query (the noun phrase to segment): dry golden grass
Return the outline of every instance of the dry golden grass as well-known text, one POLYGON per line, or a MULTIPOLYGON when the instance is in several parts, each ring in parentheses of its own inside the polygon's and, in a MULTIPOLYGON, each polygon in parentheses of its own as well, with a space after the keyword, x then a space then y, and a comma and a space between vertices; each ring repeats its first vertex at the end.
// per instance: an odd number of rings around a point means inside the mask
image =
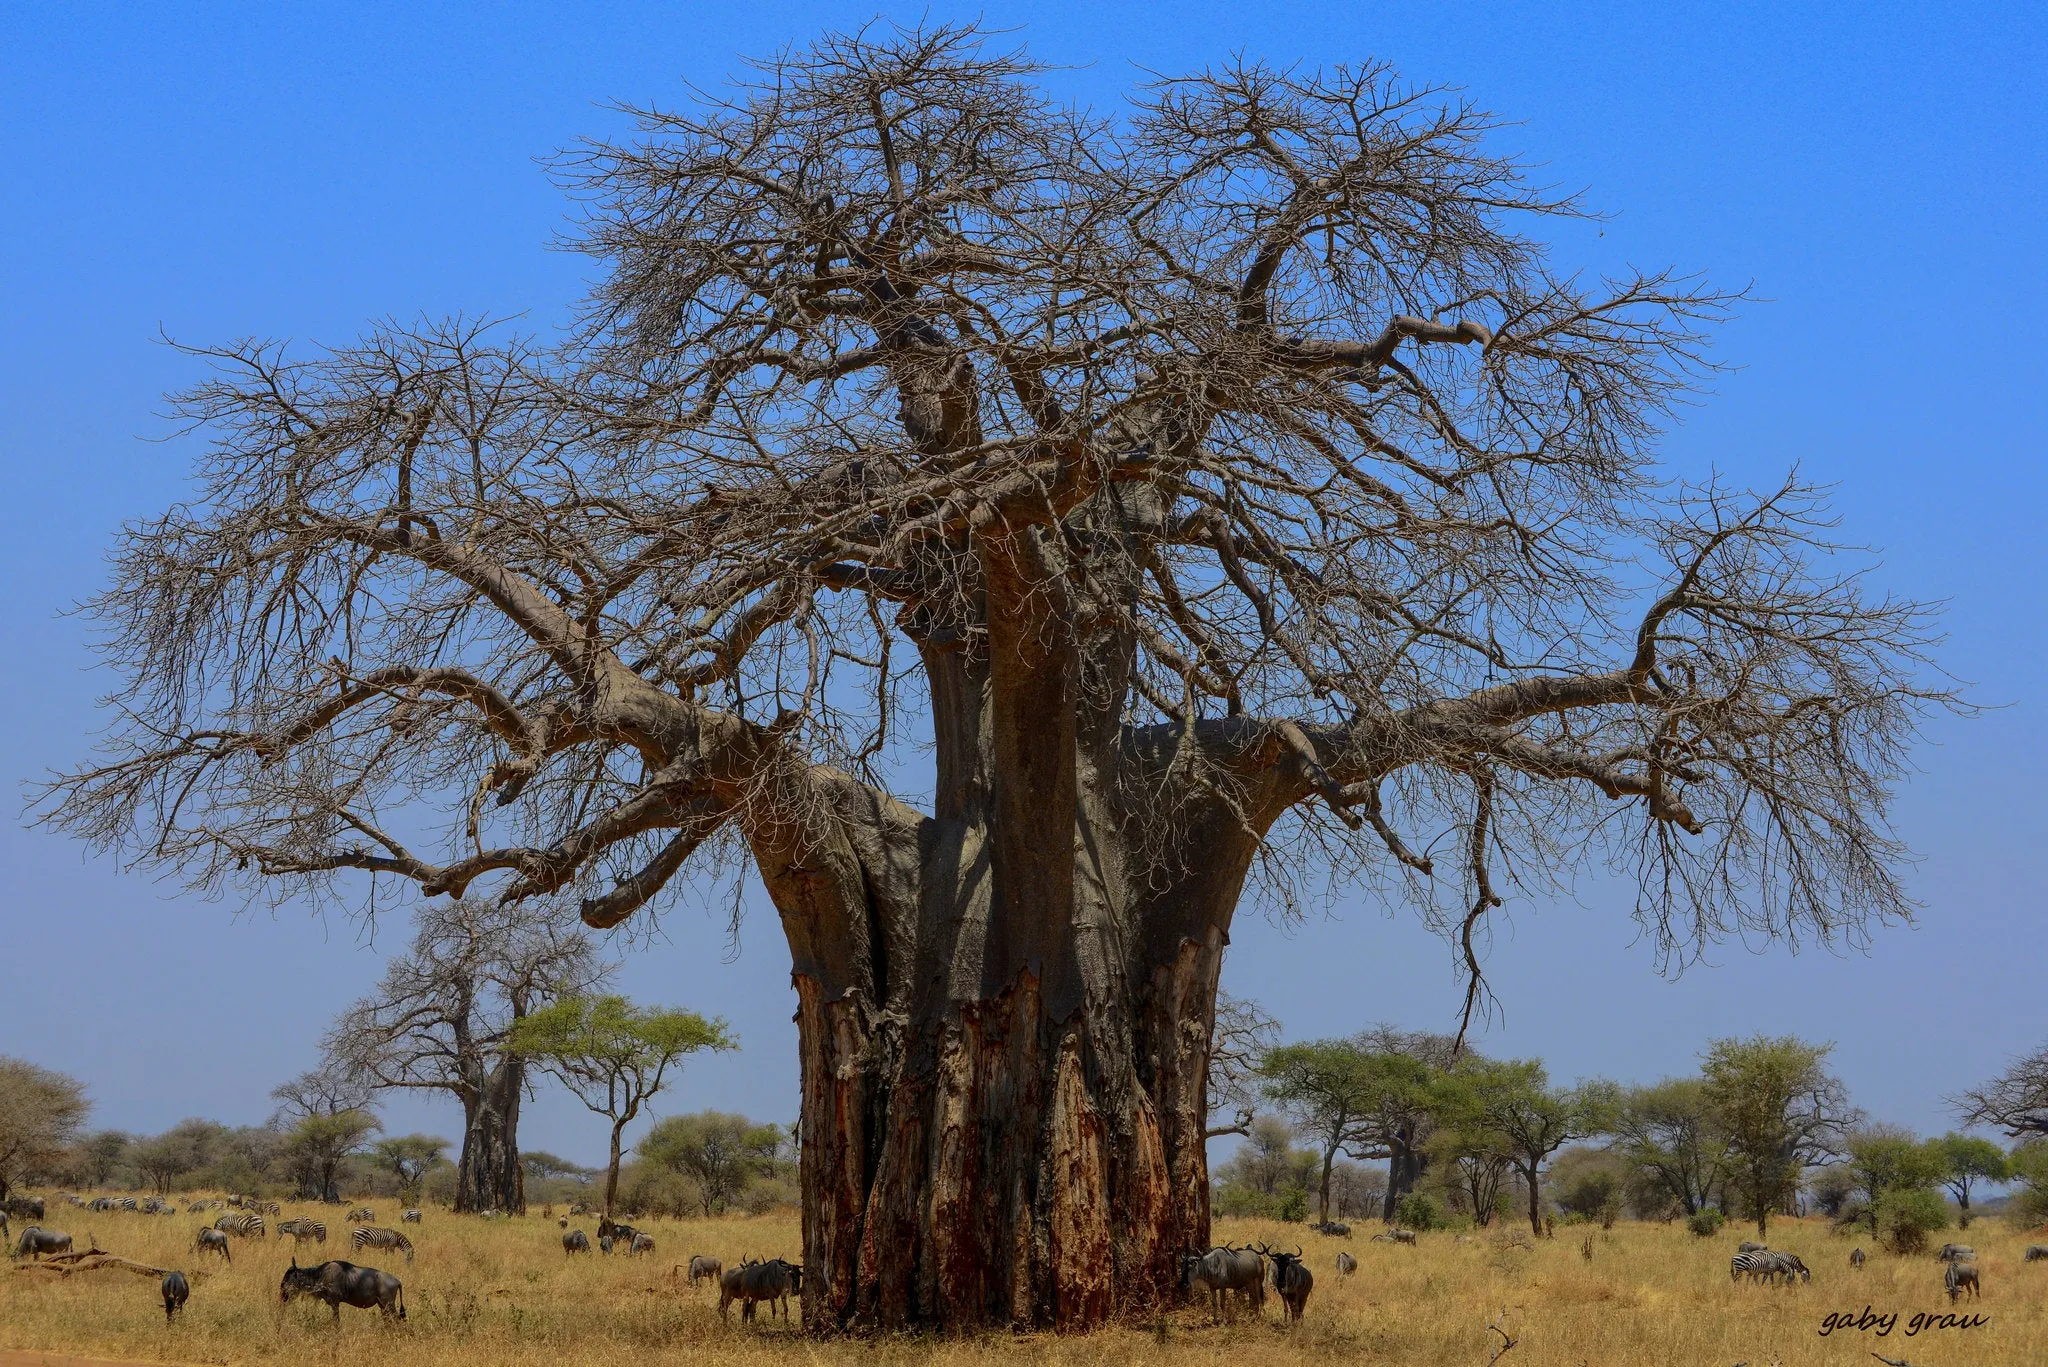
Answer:
MULTIPOLYGON (((413 1267, 390 1255, 364 1256, 405 1280, 408 1323, 386 1326, 375 1313, 345 1309, 338 1334, 324 1305, 300 1301, 280 1312, 276 1288, 290 1243, 238 1244, 232 1269, 188 1252, 199 1218, 87 1213, 68 1208, 45 1223, 140 1261, 194 1271, 192 1300, 178 1325, 165 1327, 155 1281, 109 1270, 63 1280, 20 1270, 0 1275, 0 1347, 177 1363, 375 1363, 382 1367, 540 1367, 566 1362, 641 1366, 678 1355, 712 1363, 977 1367, 998 1362, 1063 1367, 1243 1367, 1248 1353, 1283 1361, 1482 1367, 1495 1343, 1485 1326, 1505 1308, 1516 1346, 1500 1367, 1871 1364, 1870 1350, 1932 1366, 2037 1367, 2048 1360, 2048 1263, 2022 1265, 2024 1238, 1992 1220, 1970 1230, 1984 1278, 1983 1301, 1958 1308, 1989 1319, 1983 1328, 1906 1333, 1914 1312, 1947 1313, 1938 1263, 1874 1253, 1860 1275, 1846 1265, 1850 1245, 1815 1222, 1777 1223, 1770 1244, 1799 1253, 1815 1271, 1810 1287, 1731 1286, 1727 1266, 1741 1230, 1700 1241, 1675 1226, 1622 1224, 1609 1233, 1591 1229, 1593 1259, 1582 1257, 1583 1227, 1528 1249, 1495 1249, 1489 1236, 1426 1235, 1414 1249, 1356 1237, 1335 1241, 1260 1222, 1219 1221, 1218 1238, 1305 1244, 1317 1283, 1303 1327, 1288 1332, 1270 1295, 1264 1319, 1212 1326, 1205 1308, 1184 1307, 1163 1323, 1117 1327, 1094 1335, 810 1341, 776 1323, 720 1325, 714 1294, 672 1284, 670 1271, 693 1254, 797 1256, 795 1216, 648 1223, 659 1245, 653 1258, 564 1257, 552 1219, 483 1222, 429 1210, 413 1267), (1849 1329, 1821 1337, 1824 1316, 1866 1307, 1900 1316, 1889 1337, 1849 1329), (1341 1246, 1359 1257, 1360 1273, 1340 1285, 1333 1258, 1341 1246)), ((330 1256, 347 1256, 346 1229, 334 1211, 285 1209, 327 1220, 330 1256)), ((385 1224, 396 1220, 396 1204, 380 1202, 385 1224)))

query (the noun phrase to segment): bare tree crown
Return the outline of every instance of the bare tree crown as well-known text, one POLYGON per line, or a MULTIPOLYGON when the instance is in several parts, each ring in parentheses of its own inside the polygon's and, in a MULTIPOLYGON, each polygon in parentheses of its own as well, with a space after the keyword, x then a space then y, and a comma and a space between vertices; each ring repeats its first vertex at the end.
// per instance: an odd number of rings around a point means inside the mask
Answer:
POLYGON ((575 886, 590 924, 613 925, 653 899, 721 831, 780 869, 842 839, 871 867, 924 823, 989 813, 988 773, 950 756, 948 700, 1001 679, 1040 679, 1093 777, 1147 848, 1172 852, 1183 809, 1223 801, 1262 839, 1303 836, 1438 915, 1477 974, 1480 920, 1508 888, 1567 870, 1589 843, 1637 872, 1644 923, 1679 951, 1732 929, 1833 936, 1906 909, 1884 806, 1923 707, 1948 696, 1922 680, 1923 609, 1870 594, 1835 554, 1817 493, 1795 482, 1762 497, 1659 480, 1653 444, 1731 298, 1667 273, 1588 281, 1553 270, 1536 232, 1581 206, 1535 187, 1472 106, 1372 65, 1307 74, 1241 62, 1143 86, 1114 119, 1054 103, 1031 63, 966 28, 832 36, 683 111, 637 110, 638 137, 589 145, 562 164, 602 271, 577 334, 548 346, 468 320, 384 328, 322 354, 251 342, 202 351, 216 368, 179 406, 209 443, 192 500, 122 533, 111 586, 93 605, 121 681, 105 761, 55 782, 41 810, 70 831, 201 882, 325 893, 345 870, 458 896, 481 881, 510 902, 575 886), (908 777, 921 741, 939 749, 928 775, 908 777))

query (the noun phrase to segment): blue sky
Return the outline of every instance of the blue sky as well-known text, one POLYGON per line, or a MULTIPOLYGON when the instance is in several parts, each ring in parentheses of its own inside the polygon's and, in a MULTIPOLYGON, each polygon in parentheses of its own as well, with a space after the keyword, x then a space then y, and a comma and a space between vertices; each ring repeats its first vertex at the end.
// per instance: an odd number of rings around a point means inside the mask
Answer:
MULTIPOLYGON (((1933 1131, 1950 1123, 1940 1098, 2048 1038, 2038 852, 2044 847, 2041 589, 2048 570, 2048 377, 2035 327, 2048 310, 2046 21, 2034 6, 1583 5, 1127 4, 923 6, 884 13, 983 16, 1062 68, 1048 79, 1067 98, 1108 109, 1143 71, 1181 71, 1241 51, 1285 65, 1387 58, 1414 81, 1453 84, 1515 123, 1500 139, 1614 216, 1566 245, 1567 261, 1695 268, 1757 295, 1717 340, 1723 374, 1665 443, 1672 471, 1774 483, 1791 464, 1836 485, 1847 538, 1882 548, 1881 584, 1949 604, 1944 662, 1991 711, 1934 723, 1898 815, 1921 860, 1911 877, 1923 915, 1852 957, 1730 943, 1675 983, 1658 978, 1616 888, 1590 880, 1575 902, 1510 904, 1490 967, 1505 1012, 1481 1047, 1545 1057, 1556 1074, 1646 1079, 1688 1069, 1707 1037, 1759 1029, 1838 1041, 1837 1068, 1874 1115, 1933 1131)), ((608 100, 678 102, 755 54, 874 17, 873 5, 744 4, 0 6, 0 475, 13 513, 0 543, 0 777, 24 781, 84 755, 99 691, 82 624, 60 611, 98 586, 112 530, 179 497, 193 446, 167 437, 158 397, 195 373, 156 338, 348 340, 367 319, 468 310, 557 322, 582 288, 583 259, 550 248, 569 211, 537 160, 582 136, 618 128, 608 100)), ((292 912, 243 914, 89 859, 61 836, 0 824, 0 1048, 88 1079, 104 1124, 151 1131, 193 1114, 258 1121, 273 1083, 311 1064, 318 1029, 370 983, 400 935, 292 912)), ((1241 921, 1225 984, 1274 1007, 1295 1037, 1347 1032, 1375 1020, 1444 1029, 1459 1003, 1448 953, 1416 925, 1350 901, 1298 928, 1241 921)), ((632 993, 727 1015, 746 1049, 692 1066, 668 1107, 720 1106, 786 1122, 795 1114, 794 1005, 774 918, 759 909, 730 963, 717 912, 679 911, 627 963, 632 993)), ((525 1143, 594 1159, 603 1132, 570 1102, 549 1094, 530 1115, 525 1143)), ((407 1104, 390 1120, 456 1133, 454 1109, 407 1104)))

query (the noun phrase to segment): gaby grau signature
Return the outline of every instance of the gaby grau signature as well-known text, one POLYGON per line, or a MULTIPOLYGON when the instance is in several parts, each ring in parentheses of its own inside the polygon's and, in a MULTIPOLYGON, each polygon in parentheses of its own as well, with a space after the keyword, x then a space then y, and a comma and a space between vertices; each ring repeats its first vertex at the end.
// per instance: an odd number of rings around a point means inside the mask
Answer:
MULTIPOLYGON (((1818 1332, 1819 1336, 1826 1337, 1839 1330, 1874 1332, 1877 1337, 1888 1337, 1899 1325, 1901 1313, 1875 1314, 1869 1304, 1860 1312, 1831 1312, 1824 1318, 1818 1332)), ((1983 1327, 1991 1321, 1989 1316, 1979 1314, 1961 1315, 1937 1311, 1913 1313, 1905 1322, 1904 1337, 1913 1337, 1924 1331, 1940 1329, 1966 1330, 1983 1327)))

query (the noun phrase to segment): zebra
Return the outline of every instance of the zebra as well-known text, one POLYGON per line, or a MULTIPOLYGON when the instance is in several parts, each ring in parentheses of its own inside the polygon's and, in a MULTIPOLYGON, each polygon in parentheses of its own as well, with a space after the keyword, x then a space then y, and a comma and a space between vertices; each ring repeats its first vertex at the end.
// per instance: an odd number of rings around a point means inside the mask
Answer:
POLYGON ((408 1208, 401 1214, 401 1223, 421 1224, 423 1220, 423 1215, 421 1210, 417 1208, 408 1208))
POLYGON ((323 1246, 327 1238, 327 1226, 321 1221, 303 1218, 280 1221, 276 1226, 276 1234, 280 1238, 290 1235, 298 1244, 310 1239, 323 1246))
POLYGON ((1761 1251, 1767 1251, 1768 1247, 1765 1243, 1750 1241, 1744 1241, 1738 1245, 1737 1253, 1745 1253, 1761 1251))
POLYGON ((253 1210, 261 1214, 276 1217, 282 1213, 280 1203, 273 1201, 257 1201, 252 1199, 245 1204, 245 1208, 253 1210))
POLYGON ((367 1207, 361 1207, 349 1211, 345 1217, 346 1223, 369 1224, 374 1224, 377 1218, 374 1209, 367 1207))
POLYGON ((1796 1255, 1763 1249, 1737 1253, 1731 1260, 1731 1282, 1738 1281, 1745 1275, 1768 1282, 1782 1276, 1788 1286, 1795 1276, 1810 1282, 1810 1271, 1796 1255))
POLYGON ((1937 1254, 1938 1260, 1945 1262, 1972 1262, 1976 1256, 1972 1246, 1948 1243, 1941 1246, 1937 1254))
POLYGON ((2024 1261, 2031 1262, 2039 1260, 2048 1259, 2048 1244, 2030 1244, 2025 1250, 2023 1257, 2024 1261))
POLYGON ((214 1229, 241 1237, 263 1238, 265 1231, 265 1224, 262 1216, 246 1211, 221 1216, 215 1222, 214 1229))
POLYGON ((195 1252, 215 1251, 231 1264, 230 1241, 226 1233, 214 1228, 203 1228, 198 1231, 193 1248, 195 1252))
POLYGON ((1849 1262, 1852 1269, 1860 1270, 1865 1266, 1866 1255, 1863 1249, 1856 1247, 1849 1256, 1849 1262))
POLYGON ((1400 1244, 1417 1245, 1417 1238, 1415 1232, 1404 1228, 1391 1227, 1382 1233, 1374 1235, 1369 1241, 1388 1240, 1400 1244))
POLYGON ((1974 1262, 1954 1260, 1948 1262, 1944 1275, 1945 1292, 1952 1303, 1957 1300, 1963 1288, 1967 1287, 1973 1300, 1980 1296, 1979 1273, 1974 1262))
POLYGON ((350 1236, 352 1251, 359 1254, 366 1248, 395 1249, 402 1251, 408 1264, 413 1261, 415 1251, 412 1242, 400 1231, 362 1224, 352 1231, 350 1236))

